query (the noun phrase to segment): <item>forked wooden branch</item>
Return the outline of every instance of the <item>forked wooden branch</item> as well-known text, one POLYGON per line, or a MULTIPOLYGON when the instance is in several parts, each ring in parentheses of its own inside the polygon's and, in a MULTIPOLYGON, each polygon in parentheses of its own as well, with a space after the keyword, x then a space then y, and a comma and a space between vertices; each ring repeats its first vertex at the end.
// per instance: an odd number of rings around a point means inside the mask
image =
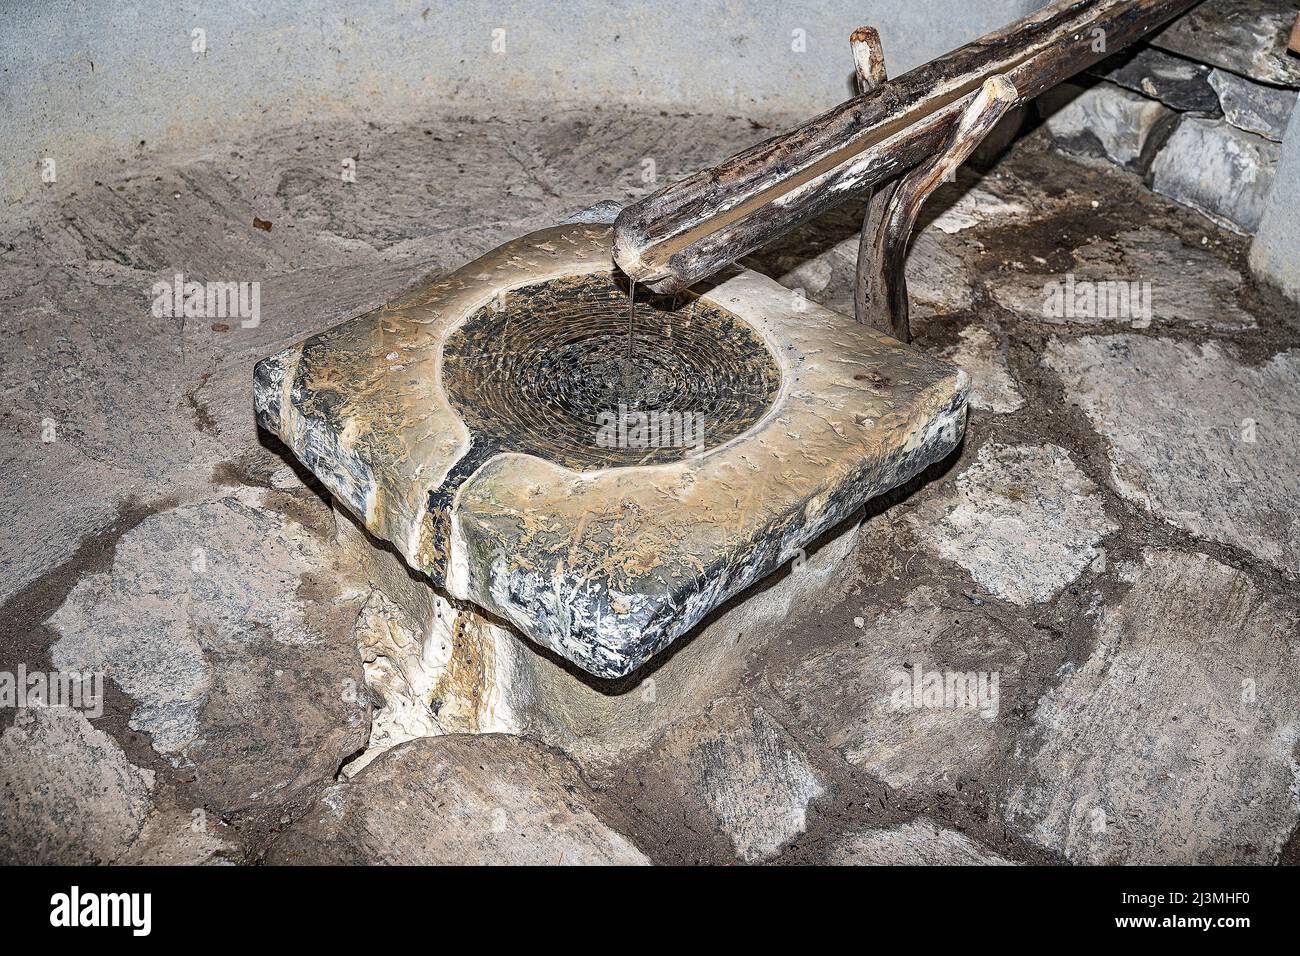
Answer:
POLYGON ((933 191, 963 163, 1018 99, 1016 86, 1004 74, 988 78, 966 109, 941 150, 902 177, 889 200, 882 225, 869 234, 864 230, 858 265, 859 319, 907 343, 911 337, 905 262, 911 236, 921 208, 933 191))

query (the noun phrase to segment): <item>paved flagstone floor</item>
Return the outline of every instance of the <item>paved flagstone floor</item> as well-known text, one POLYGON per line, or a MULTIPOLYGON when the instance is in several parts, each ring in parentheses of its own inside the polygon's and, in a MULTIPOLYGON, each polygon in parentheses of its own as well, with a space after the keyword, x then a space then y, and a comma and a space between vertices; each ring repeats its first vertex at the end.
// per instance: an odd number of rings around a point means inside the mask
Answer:
MULTIPOLYGON (((427 737, 388 751, 349 781, 338 769, 366 746, 376 707, 365 691, 354 628, 371 586, 335 543, 334 512, 298 466, 254 431, 249 378, 254 360, 395 295, 419 276, 450 269, 517 235, 598 201, 642 195, 647 156, 665 183, 764 136, 745 118, 585 110, 547 116, 439 117, 406 127, 305 127, 160 165, 106 167, 95 181, 62 182, 0 226, 0 430, 0 673, 95 670, 106 675, 103 713, 0 707, 0 861, 452 860, 675 862, 1271 862, 1300 859, 1300 522, 1300 316, 1244 273, 1246 241, 1151 193, 1131 174, 1077 165, 1030 133, 991 171, 944 186, 928 210, 909 262, 919 347, 961 364, 975 376, 974 410, 960 453, 870 511, 851 553, 777 626, 755 639, 741 672, 711 675, 710 706, 668 715, 662 732, 594 759, 521 738, 427 737), (259 281, 259 321, 154 315, 154 283, 259 281), (1061 307, 1051 290, 1124 281, 1139 308, 1124 316, 1061 307), (340 178, 340 156, 357 156, 355 183, 340 178)), ((754 256, 749 263, 819 301, 850 311, 857 210, 844 208, 754 256)))

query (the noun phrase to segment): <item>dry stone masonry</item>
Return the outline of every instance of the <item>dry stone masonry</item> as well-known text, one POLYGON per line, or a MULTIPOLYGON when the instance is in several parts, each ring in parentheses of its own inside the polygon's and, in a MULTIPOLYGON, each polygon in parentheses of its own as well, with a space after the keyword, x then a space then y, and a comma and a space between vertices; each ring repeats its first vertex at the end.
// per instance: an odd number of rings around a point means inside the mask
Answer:
MULTIPOLYGON (((1220 225, 1246 235, 1255 235, 1269 206, 1283 138, 1300 91, 1300 59, 1285 52, 1295 13, 1294 5, 1278 0, 1207 0, 1151 38, 1149 46, 1127 50, 1091 69, 1092 85, 1065 84, 1038 100, 1048 130, 1064 150, 1104 157, 1147 177, 1154 190, 1193 208, 1220 225)), ((1285 286, 1277 269, 1267 269, 1268 281, 1285 286)), ((1295 202, 1283 192, 1273 202, 1280 208, 1295 202)))

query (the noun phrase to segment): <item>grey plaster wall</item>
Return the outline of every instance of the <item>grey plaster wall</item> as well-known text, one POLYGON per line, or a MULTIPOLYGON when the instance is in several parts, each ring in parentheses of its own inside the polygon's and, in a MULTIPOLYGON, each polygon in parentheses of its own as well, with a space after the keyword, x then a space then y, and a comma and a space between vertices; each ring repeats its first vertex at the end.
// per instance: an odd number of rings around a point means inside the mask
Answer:
POLYGON ((760 115, 818 112, 848 95, 851 66, 846 37, 856 26, 871 23, 882 31, 891 73, 903 71, 1042 5, 1042 0, 825 0, 742 2, 738 0, 573 0, 565 3, 457 0, 310 0, 235 0, 173 3, 112 0, 0 0, 0 200, 9 203, 40 190, 41 159, 55 157, 61 175, 135 154, 212 144, 261 124, 279 126, 341 115, 385 119, 454 110, 489 110, 520 102, 633 102, 760 115))

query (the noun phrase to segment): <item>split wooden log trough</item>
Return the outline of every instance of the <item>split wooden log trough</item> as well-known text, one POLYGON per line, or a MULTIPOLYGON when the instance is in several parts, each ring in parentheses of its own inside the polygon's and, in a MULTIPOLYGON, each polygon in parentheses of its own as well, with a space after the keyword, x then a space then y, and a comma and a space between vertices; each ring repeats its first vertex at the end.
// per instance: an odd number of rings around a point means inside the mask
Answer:
POLYGON ((908 236, 924 200, 948 172, 964 161, 1008 108, 1035 97, 1195 6, 1200 0, 1058 0, 1032 15, 887 82, 877 32, 865 27, 851 37, 861 94, 808 122, 735 155, 723 163, 668 186, 624 209, 614 224, 614 260, 629 277, 661 294, 690 286, 836 204, 888 182, 920 165, 917 176, 900 181, 889 197, 882 190, 867 217, 873 262, 859 264, 858 319, 907 339, 906 295, 901 268, 908 236))

